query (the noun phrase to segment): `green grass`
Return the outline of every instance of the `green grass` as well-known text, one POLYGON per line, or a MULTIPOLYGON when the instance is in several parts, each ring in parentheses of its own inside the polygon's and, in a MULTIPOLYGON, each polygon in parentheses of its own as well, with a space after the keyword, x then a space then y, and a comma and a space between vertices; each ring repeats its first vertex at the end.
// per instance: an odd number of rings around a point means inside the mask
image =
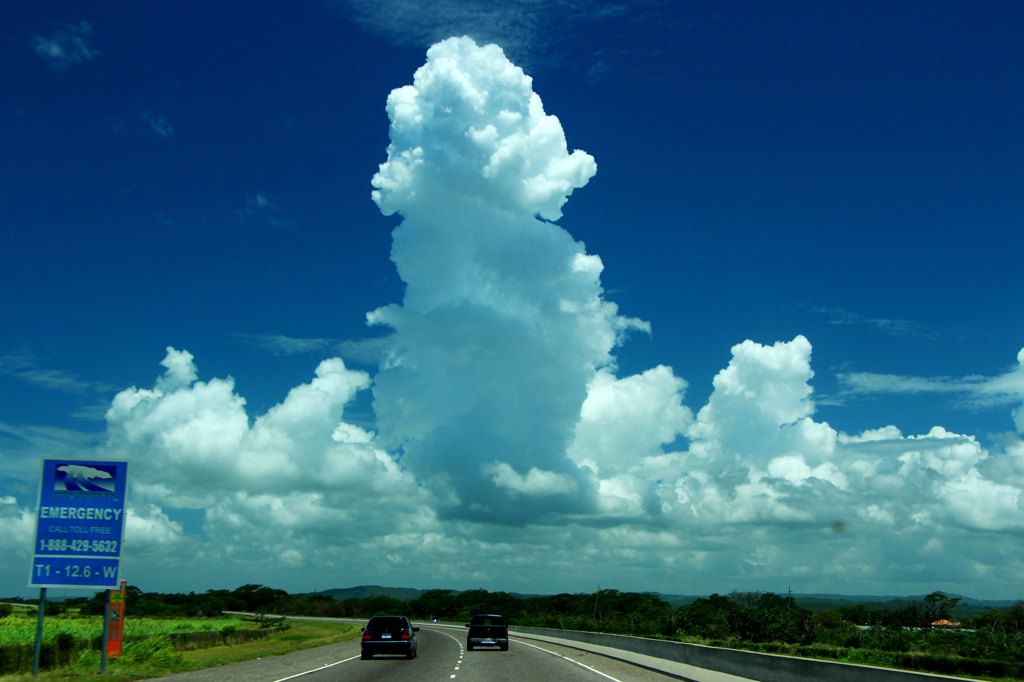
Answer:
MULTIPOLYGON (((250 621, 244 621, 240 618, 189 619, 128 618, 125 622, 124 636, 127 638, 137 636, 149 636, 182 632, 221 631, 225 628, 241 629, 258 626, 250 621)), ((44 619, 43 642, 50 642, 55 640, 60 633, 70 634, 76 639, 89 639, 102 635, 102 616, 76 617, 53 616, 44 619)), ((19 614, 0 618, 0 645, 33 645, 35 641, 37 620, 34 614, 30 617, 19 614)))
POLYGON ((288 620, 289 630, 264 640, 227 647, 216 647, 185 652, 183 656, 186 661, 195 665, 187 669, 207 668, 259 657, 273 656, 349 640, 357 638, 361 633, 360 627, 352 624, 327 621, 312 621, 288 620))
MULTIPOLYGON (((175 651, 166 636, 155 635, 140 642, 126 642, 122 659, 108 659, 105 679, 123 682, 164 676, 173 673, 215 667, 236 662, 277 655, 354 639, 360 635, 359 627, 351 624, 325 621, 289 620, 290 629, 261 640, 242 644, 214 647, 183 652, 175 651)), ((41 671, 36 679, 65 682, 95 682, 100 666, 99 652, 84 652, 76 664, 58 669, 41 671)), ((28 673, 0 676, 0 682, 28 682, 34 678, 28 673)))

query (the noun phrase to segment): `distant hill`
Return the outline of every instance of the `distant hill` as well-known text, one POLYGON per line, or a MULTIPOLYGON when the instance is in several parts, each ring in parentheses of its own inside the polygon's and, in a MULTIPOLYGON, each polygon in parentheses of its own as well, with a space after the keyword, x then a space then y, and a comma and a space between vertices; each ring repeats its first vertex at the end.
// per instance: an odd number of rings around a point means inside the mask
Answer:
MULTIPOLYGON (((840 606, 862 603, 880 608, 891 608, 911 602, 923 602, 926 595, 898 596, 818 594, 794 595, 794 598, 801 604, 810 608, 836 608, 840 606)), ((981 600, 953 593, 945 593, 950 597, 961 597, 960 605, 984 609, 993 608, 1006 608, 1013 605, 1018 600, 981 600)))
MULTIPOLYGON (((809 595, 793 595, 798 604, 813 611, 834 610, 858 604, 863 604, 872 610, 896 610, 904 608, 910 604, 923 602, 926 595, 892 596, 816 594, 809 595)), ((982 600, 950 593, 949 597, 960 597, 961 600, 954 610, 956 619, 978 616, 991 609, 1004 609, 1014 604, 1016 600, 982 600)))
MULTIPOLYGON (((414 588, 394 587, 384 587, 376 585, 365 585, 347 588, 333 588, 315 593, 329 595, 340 601, 352 598, 364 599, 384 595, 404 601, 410 601, 417 598, 427 591, 414 588)), ((507 593, 512 597, 523 599, 541 595, 516 593, 507 593)), ((462 592, 461 590, 447 590, 455 594, 462 592)), ((448 588, 435 588, 439 590, 448 588)))
MULTIPOLYGON (((913 602, 923 602, 926 595, 851 595, 829 594, 794 594, 793 598, 799 605, 814 611, 835 610, 845 606, 864 604, 873 609, 886 610, 902 608, 913 602)), ((1014 604, 1017 600, 981 600, 956 594, 946 593, 951 597, 960 597, 961 601, 957 608, 958 613, 965 615, 976 615, 993 608, 1004 609, 1014 604)), ((708 595, 699 596, 655 593, 650 593, 663 599, 674 607, 690 604, 708 595)), ((779 595, 785 596, 784 592, 779 595)))
POLYGON ((317 594, 329 595, 340 601, 353 598, 365 599, 383 595, 404 601, 410 601, 422 595, 425 591, 413 588, 395 587, 384 587, 376 585, 364 585, 347 588, 335 588, 317 592, 317 594))
POLYGON ((647 594, 658 597, 668 603, 673 607, 677 607, 683 605, 688 605, 703 597, 690 595, 668 594, 653 592, 644 592, 647 594))

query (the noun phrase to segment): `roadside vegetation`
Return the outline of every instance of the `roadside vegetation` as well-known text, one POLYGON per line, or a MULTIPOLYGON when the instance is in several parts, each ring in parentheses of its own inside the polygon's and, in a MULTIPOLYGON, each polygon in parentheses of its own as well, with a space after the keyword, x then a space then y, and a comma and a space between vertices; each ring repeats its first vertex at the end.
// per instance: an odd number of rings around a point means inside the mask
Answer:
MULTIPOLYGON (((287 621, 281 618, 260 616, 252 618, 224 615, 212 605, 219 600, 246 612, 263 605, 252 595, 260 586, 246 586, 238 590, 213 595, 202 615, 185 617, 192 607, 180 608, 179 595, 144 594, 130 586, 122 657, 108 658, 105 678, 126 682, 268 656, 278 655, 355 638, 360 632, 356 626, 344 623, 313 621, 287 621), (134 593, 137 603, 130 602, 134 593)), ((101 664, 103 592, 91 599, 78 599, 47 603, 39 679, 75 682, 95 679, 101 664)), ((7 682, 30 680, 34 651, 37 611, 22 604, 0 604, 0 680, 7 682)))
MULTIPOLYGON (((591 631, 658 638, 715 646, 994 680, 1024 679, 1024 602, 967 615, 959 599, 937 591, 918 600, 868 604, 848 603, 812 610, 790 597, 758 592, 719 594, 672 605, 657 595, 605 589, 592 593, 524 597, 501 592, 429 590, 407 600, 384 594, 339 600, 328 594, 294 594, 258 585, 246 585, 234 590, 211 590, 204 593, 174 594, 146 593, 128 586, 125 657, 108 661, 108 676, 118 680, 132 680, 278 654, 358 637, 357 625, 326 621, 282 620, 286 615, 362 619, 376 615, 401 614, 424 620, 432 617, 447 622, 467 622, 474 613, 501 613, 515 626, 591 631), (256 614, 251 619, 225 615, 231 611, 256 614), (933 626, 938 620, 960 623, 956 626, 933 626)), ((45 651, 48 671, 39 677, 56 680, 92 679, 98 669, 103 592, 91 598, 47 603, 45 651)), ((36 611, 0 604, 0 677, 1 681, 29 679, 36 611)))

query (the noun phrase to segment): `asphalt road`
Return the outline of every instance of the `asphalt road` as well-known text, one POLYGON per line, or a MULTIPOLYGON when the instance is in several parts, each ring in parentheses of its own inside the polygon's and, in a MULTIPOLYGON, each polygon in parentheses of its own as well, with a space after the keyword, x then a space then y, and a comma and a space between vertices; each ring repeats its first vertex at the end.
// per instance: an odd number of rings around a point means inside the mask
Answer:
POLYGON ((465 651, 465 634, 459 630, 422 626, 418 635, 418 657, 411 660, 400 657, 378 656, 370 660, 360 660, 360 641, 356 640, 285 655, 253 660, 205 670, 171 675, 160 679, 170 682, 281 682, 292 679, 308 682, 398 681, 402 680, 462 682, 519 682, 525 680, 579 682, 660 682, 677 679, 606 657, 556 645, 511 637, 509 652, 493 649, 475 649, 471 652, 465 651))

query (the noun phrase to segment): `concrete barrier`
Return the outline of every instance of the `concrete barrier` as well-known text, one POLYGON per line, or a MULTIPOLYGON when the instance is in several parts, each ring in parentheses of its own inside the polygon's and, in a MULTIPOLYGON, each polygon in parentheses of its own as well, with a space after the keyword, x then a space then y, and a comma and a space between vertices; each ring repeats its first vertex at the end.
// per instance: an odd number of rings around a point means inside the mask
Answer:
POLYGON ((694 644, 609 634, 524 627, 510 627, 512 634, 541 636, 618 650, 669 661, 761 682, 816 682, 822 680, 833 682, 935 682, 939 680, 954 680, 973 681, 962 678, 844 663, 713 647, 694 644))

